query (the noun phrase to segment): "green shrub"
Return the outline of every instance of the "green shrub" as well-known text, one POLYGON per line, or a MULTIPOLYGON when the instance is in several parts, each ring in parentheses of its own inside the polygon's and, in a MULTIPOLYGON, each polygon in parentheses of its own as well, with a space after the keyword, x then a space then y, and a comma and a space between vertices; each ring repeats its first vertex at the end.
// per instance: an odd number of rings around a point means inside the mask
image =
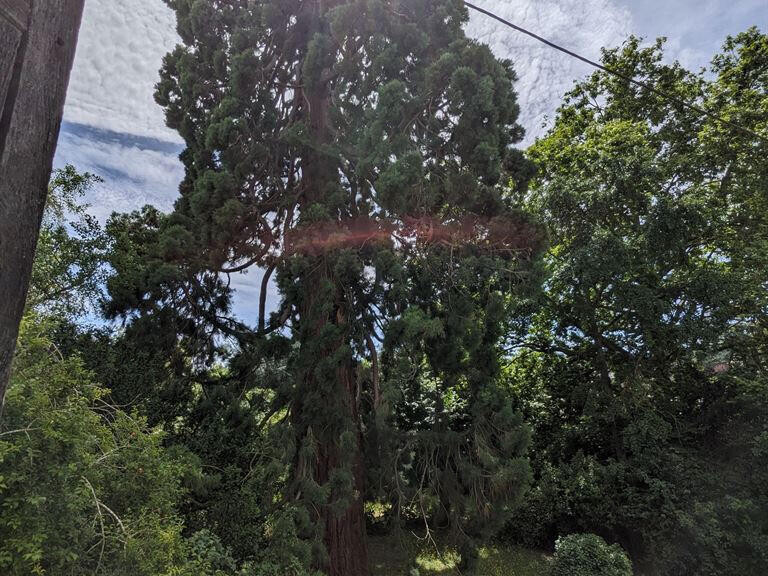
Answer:
POLYGON ((575 534, 557 539, 554 561, 551 576, 632 576, 632 566, 629 559, 621 547, 617 545, 609 545, 601 538, 593 534, 575 534))
POLYGON ((202 530, 195 533, 185 541, 186 555, 186 562, 183 567, 172 570, 164 576, 233 576, 236 572, 236 563, 232 556, 231 551, 222 544, 219 538, 208 530, 202 530))
POLYGON ((110 406, 107 396, 76 356, 64 357, 50 339, 51 322, 28 313, 22 325, 14 368, 0 429, 0 574, 7 576, 94 574, 105 576, 159 576, 185 563, 186 553, 181 521, 175 510, 182 494, 181 480, 191 463, 181 452, 172 453, 163 448, 161 433, 149 429, 141 418, 110 406))

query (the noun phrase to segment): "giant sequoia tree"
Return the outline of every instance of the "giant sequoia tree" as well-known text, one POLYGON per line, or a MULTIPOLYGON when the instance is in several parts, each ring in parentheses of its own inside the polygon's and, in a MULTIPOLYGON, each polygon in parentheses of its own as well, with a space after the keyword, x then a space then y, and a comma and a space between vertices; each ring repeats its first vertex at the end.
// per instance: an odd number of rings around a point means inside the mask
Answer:
POLYGON ((254 1, 165 0, 176 11, 182 44, 166 57, 157 94, 170 126, 184 137, 186 176, 173 214, 166 218, 150 212, 132 222, 131 238, 143 238, 115 262, 119 273, 110 283, 113 314, 137 309, 145 317, 175 317, 177 330, 198 354, 216 356, 216 334, 237 339, 241 353, 237 364, 244 375, 255 373, 264 354, 280 354, 288 376, 269 396, 273 419, 290 427, 290 477, 285 494, 304 511, 296 517, 300 536, 317 543, 314 565, 335 576, 368 574, 363 506, 366 493, 387 501, 402 515, 417 510, 428 523, 437 519, 464 535, 465 564, 471 565, 473 546, 520 495, 530 476, 524 454, 528 434, 497 388, 499 344, 506 309, 537 244, 536 231, 515 208, 515 198, 527 186, 528 168, 512 145, 521 138, 512 67, 463 35, 467 12, 460 0, 300 0, 254 1), (264 269, 258 328, 251 331, 228 317, 230 275, 253 267, 264 269), (265 318, 265 289, 274 274, 281 296, 279 310, 265 318), (376 475, 376 490, 366 488, 366 478, 376 475))

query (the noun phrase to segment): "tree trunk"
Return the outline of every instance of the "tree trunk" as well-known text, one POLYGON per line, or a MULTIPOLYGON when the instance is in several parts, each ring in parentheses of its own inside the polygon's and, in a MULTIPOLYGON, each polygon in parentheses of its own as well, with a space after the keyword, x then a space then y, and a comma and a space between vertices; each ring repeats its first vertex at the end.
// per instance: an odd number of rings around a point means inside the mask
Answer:
MULTIPOLYGON (((355 495, 351 505, 343 514, 338 515, 327 507, 322 511, 324 527, 324 542, 329 562, 322 568, 331 576, 368 576, 368 562, 364 508, 364 492, 365 488, 364 467, 360 447, 361 441, 359 427, 357 433, 357 449, 354 458, 353 470, 355 482, 355 495)), ((325 443, 319 445, 316 479, 320 485, 328 482, 331 471, 342 466, 342 457, 338 443, 325 443)), ((356 378, 351 366, 339 367, 338 378, 340 393, 344 394, 350 417, 357 424, 359 420, 356 397, 356 378)))
MULTIPOLYGON (((341 453, 339 433, 353 428, 356 435, 355 453, 351 455, 355 491, 350 506, 342 512, 335 511, 327 504, 317 511, 316 521, 323 532, 323 541, 327 558, 316 567, 330 576, 365 576, 369 574, 364 511, 364 485, 365 473, 361 449, 361 438, 354 363, 351 353, 337 362, 334 382, 326 382, 328 371, 315 371, 319 363, 338 356, 341 349, 349 343, 348 313, 350 307, 343 290, 333 275, 333 255, 319 247, 312 269, 302 280, 303 292, 299 313, 301 353, 306 359, 301 388, 317 396, 319 391, 327 395, 326 412, 318 414, 316 406, 305 406, 303 397, 297 398, 295 406, 302 434, 311 429, 317 441, 316 460, 313 475, 318 485, 327 485, 334 470, 350 465, 350 455, 341 453), (326 329, 330 324, 339 328, 338 338, 329 339, 326 329), (323 293, 322 286, 333 286, 333 294, 323 293)), ((306 148, 302 160, 302 185, 305 191, 301 203, 301 214, 313 205, 327 203, 326 194, 340 183, 338 161, 322 151, 331 139, 328 123, 331 100, 330 82, 322 72, 311 79, 303 79, 306 106, 303 111, 311 137, 311 145, 306 148)), ((325 11, 339 0, 327 0, 315 3, 307 28, 307 41, 315 34, 328 34, 327 23, 322 22, 325 11)), ((325 55, 327 66, 335 59, 335 49, 325 55)))
POLYGON ((365 473, 361 448, 362 441, 358 408, 357 383, 353 357, 341 360, 335 370, 335 378, 327 381, 320 375, 326 371, 316 369, 319 363, 335 356, 345 344, 344 340, 323 342, 325 328, 332 323, 341 328, 342 334, 346 334, 343 302, 337 293, 335 307, 330 315, 318 314, 317 310, 325 308, 325 303, 318 296, 318 288, 332 279, 328 274, 326 261, 322 258, 320 264, 304 283, 307 288, 300 314, 300 322, 304 322, 300 354, 305 357, 302 363, 305 367, 294 403, 294 425, 302 441, 311 433, 316 444, 315 462, 311 472, 296 468, 297 477, 311 473, 313 480, 320 486, 329 485, 334 471, 350 465, 354 480, 351 504, 341 512, 333 509, 332 503, 317 508, 311 507, 316 528, 322 530, 326 559, 316 561, 314 567, 330 576, 369 576, 364 509, 365 473), (351 427, 355 433, 354 454, 343 453, 339 436, 351 427), (323 398, 324 403, 319 412, 317 406, 305 401, 306 396, 323 398))
POLYGON ((39 230, 42 218, 70 73, 74 57, 84 0, 0 0, 0 411, 8 382, 21 318, 28 290, 39 230))

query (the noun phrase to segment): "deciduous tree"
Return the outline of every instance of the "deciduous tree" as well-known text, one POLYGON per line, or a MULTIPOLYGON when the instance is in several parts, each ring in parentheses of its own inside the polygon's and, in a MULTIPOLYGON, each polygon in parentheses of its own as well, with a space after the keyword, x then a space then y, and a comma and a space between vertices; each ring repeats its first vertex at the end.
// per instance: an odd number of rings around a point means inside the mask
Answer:
POLYGON ((715 57, 710 76, 689 73, 677 64, 664 63, 661 43, 644 48, 636 38, 604 54, 604 64, 748 129, 742 131, 601 71, 569 93, 550 134, 535 145, 530 154, 541 169, 531 197, 533 208, 549 222, 553 245, 546 259, 549 276, 543 298, 532 305, 531 324, 516 343, 524 351, 514 361, 509 375, 536 431, 538 486, 528 506, 529 522, 519 523, 521 537, 539 534, 545 542, 558 532, 593 531, 621 542, 642 569, 654 574, 724 574, 763 573, 767 568, 765 466, 765 427, 768 420, 765 350, 768 274, 767 145, 768 129, 768 38, 755 28, 727 40, 722 53, 715 57))

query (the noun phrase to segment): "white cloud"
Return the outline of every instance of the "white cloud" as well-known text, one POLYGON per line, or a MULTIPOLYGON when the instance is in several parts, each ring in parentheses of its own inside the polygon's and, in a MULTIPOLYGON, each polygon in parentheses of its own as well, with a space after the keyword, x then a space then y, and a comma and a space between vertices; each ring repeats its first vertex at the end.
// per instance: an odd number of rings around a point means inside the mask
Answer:
POLYGON ((768 31, 768 2, 764 0, 740 0, 736 3, 723 0, 690 0, 673 2, 656 0, 651 2, 633 2, 629 0, 619 0, 631 7, 634 19, 633 33, 645 37, 649 42, 660 36, 668 37, 668 41, 665 52, 668 61, 677 60, 688 69, 697 70, 708 65, 712 58, 719 50, 727 35, 736 34, 755 24, 765 32, 768 31))
POLYGON ((169 212, 178 193, 178 186, 183 176, 183 168, 174 152, 150 149, 120 137, 110 137, 90 131, 73 131, 73 127, 65 127, 60 136, 54 165, 58 168, 70 163, 82 172, 90 172, 101 177, 104 181, 93 188, 86 199, 91 212, 103 223, 112 212, 129 212, 148 204, 169 212))
MULTIPOLYGON (((113 131, 168 140, 178 141, 178 135, 165 127, 162 110, 153 101, 153 92, 163 57, 178 42, 173 12, 160 0, 87 0, 65 114, 66 120, 113 131)), ((611 0, 477 0, 478 4, 534 31, 586 54, 597 57, 601 46, 618 44, 629 32, 630 15, 611 0)), ((513 58, 520 77, 518 87, 523 114, 521 120, 531 135, 538 134, 545 115, 552 113, 564 91, 586 70, 583 65, 481 15, 473 14, 467 33, 491 45, 499 56, 513 58)))
MULTIPOLYGON (((587 65, 553 49, 486 16, 470 10, 471 20, 467 30, 469 35, 490 45, 497 55, 512 60, 519 77, 517 87, 521 108, 520 122, 527 130, 526 144, 544 133, 542 127, 546 118, 552 116, 565 92, 573 86, 574 81, 593 71, 587 65)), ((629 34, 631 29, 631 16, 628 10, 609 0, 476 0, 477 5, 537 34, 594 60, 599 60, 601 48, 619 45, 629 34)))
POLYGON ((153 100, 154 85, 158 80, 163 56, 178 43, 173 12, 160 0, 87 0, 65 110, 65 120, 113 131, 162 139, 179 141, 178 135, 165 127, 163 111, 153 100))

